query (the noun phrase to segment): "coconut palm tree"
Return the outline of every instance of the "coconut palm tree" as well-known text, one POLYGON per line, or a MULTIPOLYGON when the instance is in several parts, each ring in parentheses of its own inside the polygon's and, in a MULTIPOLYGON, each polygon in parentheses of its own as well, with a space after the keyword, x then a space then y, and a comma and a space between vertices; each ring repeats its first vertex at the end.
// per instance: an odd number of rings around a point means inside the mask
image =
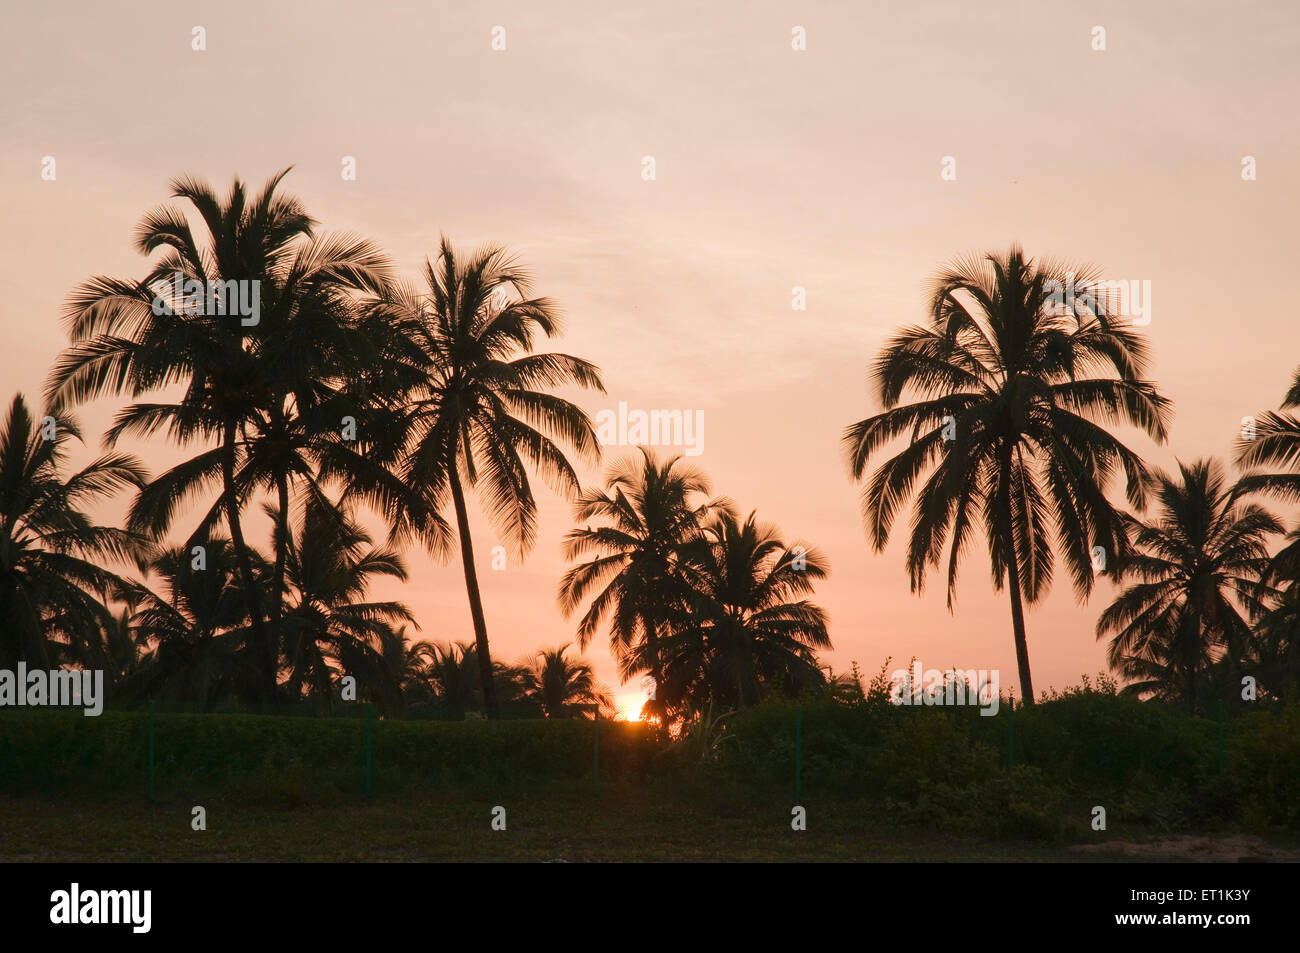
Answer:
POLYGON ((49 391, 55 407, 127 391, 133 398, 179 383, 185 389, 174 403, 134 403, 121 410, 105 439, 112 446, 122 435, 148 436, 164 428, 178 444, 216 444, 159 476, 133 505, 129 525, 141 531, 164 532, 184 502, 219 483, 221 493, 190 538, 200 542, 224 514, 250 607, 251 626, 263 650, 262 685, 266 702, 274 696, 279 657, 276 626, 281 611, 285 552, 277 550, 269 612, 264 611, 240 512, 251 491, 261 485, 285 501, 292 480, 310 473, 323 437, 338 441, 340 419, 351 402, 339 390, 351 371, 372 360, 352 296, 385 294, 389 282, 387 260, 371 243, 349 236, 314 236, 315 223, 296 199, 276 194, 287 169, 273 177, 255 198, 238 179, 224 201, 206 184, 184 176, 172 181, 172 197, 188 200, 207 234, 200 243, 181 208, 164 207, 148 213, 137 228, 137 246, 143 254, 164 251, 141 283, 98 276, 74 293, 68 308, 72 343, 52 372, 49 391), (236 316, 225 301, 216 308, 198 304, 183 282, 242 289, 256 313, 236 316))
MULTIPOLYGON (((1237 482, 1241 492, 1264 493, 1287 503, 1300 501, 1300 418, 1293 412, 1300 408, 1300 372, 1299 368, 1282 402, 1282 411, 1262 414, 1251 429, 1244 430, 1237 443, 1237 464, 1248 472, 1237 482)), ((1274 603, 1260 621, 1261 649, 1261 679, 1280 693, 1294 693, 1300 686, 1300 530, 1293 530, 1285 547, 1277 553, 1269 569, 1268 581, 1278 590, 1274 603)))
POLYGON ((126 431, 145 436, 165 426, 173 440, 182 445, 216 440, 218 445, 183 464, 185 480, 172 475, 167 483, 181 487, 220 478, 221 501, 249 605, 252 628, 263 651, 262 691, 267 705, 274 698, 278 653, 268 629, 241 520, 241 500, 236 482, 240 430, 272 397, 249 334, 248 318, 227 314, 209 314, 206 305, 197 306, 185 286, 192 280, 209 289, 217 282, 243 282, 251 304, 253 291, 285 264, 297 243, 309 236, 315 223, 297 200, 275 195, 286 170, 273 177, 257 198, 251 199, 239 179, 223 202, 207 184, 184 176, 171 181, 172 195, 190 202, 207 232, 207 242, 201 246, 182 210, 165 206, 147 213, 137 228, 137 249, 145 255, 164 249, 144 280, 136 282, 100 276, 87 281, 73 294, 67 309, 71 344, 53 368, 47 392, 55 408, 125 391, 135 397, 181 383, 185 391, 176 403, 135 403, 122 410, 105 440, 110 443, 126 431))
MULTIPOLYGON (((253 638, 249 615, 250 602, 243 587, 234 548, 227 538, 215 536, 205 540, 201 549, 173 547, 159 554, 149 566, 151 585, 137 585, 128 596, 132 607, 131 626, 148 649, 135 668, 122 679, 121 694, 133 700, 153 699, 183 707, 207 710, 225 703, 260 699, 260 647, 253 638)), ((269 565, 255 549, 250 555, 258 586, 266 586, 269 565)))
POLYGON ((364 594, 373 580, 387 578, 405 581, 407 576, 403 560, 394 549, 373 547, 370 535, 345 511, 326 501, 312 499, 307 503, 288 552, 287 567, 291 602, 284 617, 288 671, 287 694, 295 699, 309 686, 329 707, 334 679, 341 674, 353 675, 369 696, 389 710, 398 707, 401 685, 387 662, 387 647, 396 636, 395 623, 415 623, 409 608, 397 601, 369 601, 364 594))
POLYGON ((530 297, 529 276, 500 248, 484 248, 462 262, 444 237, 436 262, 427 262, 424 276, 428 292, 418 296, 410 289, 393 298, 397 317, 416 321, 425 374, 404 396, 407 409, 401 430, 409 438, 399 471, 405 484, 420 491, 431 512, 454 510, 473 626, 483 701, 489 717, 499 717, 499 708, 469 526, 466 489, 476 489, 491 524, 519 559, 530 551, 536 539, 537 510, 528 475, 529 467, 557 492, 569 499, 580 490, 578 478, 561 445, 566 446, 583 462, 596 463, 600 455, 596 434, 586 411, 550 391, 572 385, 604 392, 598 368, 584 360, 560 353, 531 353, 537 333, 552 337, 560 331, 557 307, 546 298, 530 297))
MULTIPOLYGON (((604 489, 588 489, 575 501, 574 518, 579 521, 600 521, 571 530, 564 540, 564 556, 570 561, 591 557, 568 569, 560 582, 559 601, 566 618, 590 597, 590 605, 578 624, 578 644, 581 651, 606 619, 609 625, 611 647, 617 660, 643 645, 650 649, 650 674, 657 686, 662 680, 661 666, 653 660, 653 649, 674 607, 686 594, 679 567, 684 547, 699 539, 708 517, 732 505, 726 498, 709 499, 711 483, 703 473, 682 463, 679 456, 661 462, 653 452, 641 447, 641 457, 621 460, 609 469, 604 489)), ((649 703, 652 715, 665 716, 658 696, 649 703)))
POLYGON ((1141 687, 1167 698, 1179 697, 1195 711, 1199 686, 1216 663, 1223 659, 1229 674, 1237 672, 1258 653, 1251 622, 1265 611, 1268 589, 1260 583, 1269 566, 1268 539, 1283 529, 1274 516, 1257 505, 1243 500, 1238 489, 1229 484, 1218 461, 1203 460, 1180 465, 1177 477, 1156 473, 1155 496, 1160 508, 1152 519, 1129 518, 1133 550, 1116 568, 1117 581, 1129 584, 1100 616, 1097 626, 1098 638, 1111 637, 1108 655, 1112 666, 1128 677, 1141 679, 1141 687))
POLYGON ((592 666, 584 660, 572 660, 564 656, 570 645, 566 644, 557 648, 541 650, 530 659, 521 664, 523 689, 526 696, 536 704, 546 718, 564 718, 582 716, 594 710, 609 718, 615 713, 612 695, 596 683, 592 666))
POLYGON ((11 668, 20 660, 45 669, 64 662, 98 663, 115 620, 105 602, 121 597, 131 586, 105 565, 128 560, 143 568, 148 552, 147 542, 128 531, 95 523, 88 510, 121 490, 138 488, 148 477, 134 456, 121 453, 106 454, 65 478, 69 441, 82 438, 76 419, 53 410, 38 421, 33 416, 22 394, 12 399, 0 430, 0 621, 0 667, 11 668))
POLYGON ((823 687, 824 679, 814 650, 831 648, 825 611, 805 598, 830 571, 823 555, 804 543, 784 544, 774 526, 759 523, 753 512, 742 523, 732 510, 720 510, 684 555, 682 571, 691 592, 678 606, 657 644, 641 642, 619 666, 623 678, 647 672, 657 660, 662 666, 664 701, 671 707, 694 715, 709 705, 736 707, 751 705, 772 694, 796 694, 806 688, 823 687))
POLYGON ((1282 412, 1266 412, 1238 438, 1236 460, 1238 466, 1248 471, 1238 482, 1242 492, 1265 492, 1289 502, 1300 500, 1300 418, 1294 413, 1284 412, 1300 409, 1300 369, 1296 370, 1295 377, 1282 402, 1282 412), (1258 472, 1261 468, 1284 468, 1284 472, 1258 472))
POLYGON ((1146 466, 1107 426, 1134 425, 1163 443, 1172 406, 1143 375, 1148 364, 1147 346, 1119 312, 1119 302, 1091 269, 1074 272, 1053 264, 1036 264, 1014 245, 1006 255, 955 261, 935 279, 928 324, 905 328, 889 341, 872 368, 871 383, 884 411, 847 428, 843 439, 853 479, 863 479, 873 456, 890 441, 905 437, 909 445, 878 466, 862 490, 863 515, 873 549, 884 550, 898 511, 913 497, 907 565, 912 591, 921 593, 929 568, 939 569, 947 545, 947 605, 952 608, 959 562, 977 529, 986 536, 995 588, 1008 587, 1021 690, 1026 705, 1034 701, 1023 608, 1039 600, 1051 587, 1057 549, 1064 559, 1077 599, 1086 600, 1094 585, 1093 548, 1100 546, 1112 561, 1126 549, 1121 520, 1105 493, 1110 479, 1122 470, 1131 506, 1144 506, 1146 466))

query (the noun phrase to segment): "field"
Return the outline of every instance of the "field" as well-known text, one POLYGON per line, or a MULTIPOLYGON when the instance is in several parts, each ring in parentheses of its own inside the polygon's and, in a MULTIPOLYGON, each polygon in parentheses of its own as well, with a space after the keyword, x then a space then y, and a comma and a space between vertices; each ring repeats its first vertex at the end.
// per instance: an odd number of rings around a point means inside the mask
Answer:
POLYGON ((1296 711, 1277 709, 1238 716, 1226 724, 1220 750, 1215 722, 1101 694, 1060 699, 1006 720, 953 711, 812 704, 760 706, 671 745, 658 744, 643 726, 579 721, 447 722, 282 716, 159 713, 153 723, 143 712, 107 712, 96 719, 58 711, 5 711, 0 719, 0 861, 920 861, 1299 860, 1296 711), (795 804, 806 810, 806 830, 791 829, 795 804), (1106 830, 1094 829, 1095 807, 1107 810, 1106 830), (192 828, 194 807, 203 807, 206 829, 192 828))

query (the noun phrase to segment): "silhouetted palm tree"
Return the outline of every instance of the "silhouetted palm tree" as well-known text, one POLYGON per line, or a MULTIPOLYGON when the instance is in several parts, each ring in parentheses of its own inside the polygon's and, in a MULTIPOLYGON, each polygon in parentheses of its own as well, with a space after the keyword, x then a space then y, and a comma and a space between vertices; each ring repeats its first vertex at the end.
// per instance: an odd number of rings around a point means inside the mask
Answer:
POLYGON ((649 671, 657 659, 663 664, 663 696, 668 706, 696 714, 709 704, 736 707, 752 705, 771 693, 795 694, 804 689, 825 684, 814 650, 831 647, 824 610, 804 598, 813 592, 815 582, 828 576, 825 557, 804 543, 784 544, 774 527, 758 523, 753 512, 742 524, 731 510, 720 510, 684 556, 683 572, 691 592, 655 646, 642 642, 619 667, 624 678, 649 671))
POLYGON ((1287 544, 1271 561, 1264 581, 1272 590, 1269 608, 1258 621, 1260 681, 1272 695, 1289 698, 1295 697, 1300 688, 1300 528, 1288 534, 1287 544))
POLYGON ((1127 677, 1139 679, 1140 690, 1149 690, 1165 698, 1179 698, 1195 711, 1199 687, 1212 666, 1222 658, 1231 674, 1257 654, 1251 621, 1263 612, 1267 594, 1260 581, 1269 565, 1269 535, 1283 531, 1277 519, 1260 507, 1242 500, 1237 489, 1229 485, 1218 461, 1199 461, 1180 465, 1176 479, 1162 473, 1156 475, 1155 494, 1160 508, 1153 519, 1129 519, 1134 550, 1121 562, 1115 574, 1121 583, 1131 583, 1101 615, 1097 625, 1098 639, 1110 635, 1109 663, 1127 677))
POLYGON ((120 597, 131 586, 104 564, 129 560, 143 568, 148 547, 142 539, 123 530, 96 524, 87 510, 120 490, 138 488, 147 477, 135 457, 119 453, 102 456, 64 479, 69 440, 82 438, 74 418, 55 412, 35 421, 22 395, 14 396, 0 431, 0 667, 13 668, 19 660, 43 669, 66 662, 99 663, 105 640, 115 621, 105 601, 120 597))
MULTIPOLYGON (((1300 499, 1300 417, 1290 412, 1300 408, 1300 370, 1297 370, 1291 386, 1282 400, 1282 411, 1262 414, 1252 432, 1237 441, 1237 464, 1250 471, 1237 482, 1241 492, 1262 492, 1292 504, 1300 499)), ((1300 688, 1300 529, 1290 533, 1288 544, 1276 554, 1268 573, 1268 580, 1276 589, 1275 601, 1259 623, 1262 679, 1277 693, 1293 693, 1300 688)))
POLYGON ((364 693, 388 710, 397 708, 400 696, 398 676, 387 664, 385 648, 395 638, 394 623, 414 621, 409 609, 398 601, 367 601, 365 591, 376 578, 407 579, 402 557, 392 549, 372 547, 370 535, 350 517, 329 502, 312 499, 307 504, 288 553, 287 564, 291 602, 284 615, 289 696, 296 699, 308 685, 330 707, 334 679, 343 673, 355 677, 364 693))
POLYGON ((1057 265, 1035 265, 1014 245, 1006 256, 958 260, 938 276, 930 303, 930 323, 901 330, 887 345, 872 369, 871 381, 884 412, 846 428, 844 442, 853 479, 863 479, 873 454, 894 439, 906 438, 911 444, 874 470, 861 501, 871 543, 878 552, 885 547, 898 510, 915 495, 907 559, 912 591, 921 593, 928 568, 939 568, 948 539, 947 590, 951 610, 959 561, 977 528, 986 535, 995 587, 1009 587, 1021 691, 1026 705, 1034 702, 1023 610, 1048 592, 1059 548, 1080 601, 1090 595, 1094 578, 1092 549, 1100 545, 1112 561, 1125 550, 1120 520, 1104 492, 1119 469, 1126 475, 1129 504, 1144 506, 1144 462, 1102 425, 1133 424, 1163 443, 1171 406, 1143 376, 1148 361, 1146 345, 1117 312, 1117 303, 1092 271, 1069 272, 1057 265), (900 403, 908 391, 919 399, 900 403))
POLYGON ((426 264, 427 295, 405 292, 397 302, 397 313, 416 318, 426 374, 406 395, 407 410, 402 431, 410 436, 401 470, 406 484, 419 490, 434 513, 454 509, 470 607, 484 704, 490 718, 499 714, 485 622, 470 537, 465 487, 477 489, 489 520, 521 559, 535 542, 537 514, 526 465, 566 498, 579 491, 578 478, 557 440, 590 464, 599 459, 599 445, 587 413, 550 390, 571 385, 603 391, 598 369, 588 362, 562 353, 530 353, 537 333, 552 337, 560 331, 556 307, 549 299, 529 297, 529 277, 499 248, 486 248, 461 263, 444 237, 437 260, 426 264))
MULTIPOLYGON (((608 470, 606 488, 584 491, 575 503, 574 518, 579 521, 599 520, 604 525, 586 525, 570 531, 564 542, 564 557, 570 561, 592 554, 591 558, 568 569, 560 582, 559 602, 566 617, 590 597, 591 602, 578 627, 578 647, 583 650, 604 621, 608 618, 612 653, 620 660, 644 644, 650 651, 650 674, 657 686, 662 680, 661 666, 654 659, 654 647, 675 605, 685 597, 684 581, 679 570, 683 548, 701 537, 704 522, 714 513, 731 506, 726 498, 708 499, 711 490, 709 478, 677 457, 660 462, 652 451, 641 448, 641 458, 621 460, 608 470)), ((662 700, 657 696, 648 707, 662 719, 662 700)))
MULTIPOLYGON (((1237 446, 1237 466, 1250 471, 1238 481, 1241 492, 1267 492, 1289 502, 1300 500, 1300 418, 1293 413, 1268 412, 1260 416, 1250 436, 1238 437, 1237 446), (1285 472, 1258 473, 1253 472, 1266 467, 1283 467, 1285 472)), ((1283 398, 1282 411, 1300 409, 1300 369, 1298 369, 1292 384, 1283 398)))
POLYGON ((53 370, 50 391, 56 405, 125 391, 137 396, 180 382, 187 389, 175 404, 137 403, 122 409, 105 439, 110 445, 124 434, 147 436, 165 427, 177 443, 219 441, 212 448, 160 475, 133 505, 129 526, 158 534, 168 528, 179 505, 219 480, 223 492, 189 541, 205 538, 223 512, 249 602, 253 630, 263 651, 262 684, 266 702, 274 697, 279 655, 277 625, 281 611, 285 552, 277 550, 269 615, 264 614, 239 513, 250 492, 261 485, 277 494, 286 520, 290 481, 309 475, 320 450, 312 442, 338 434, 342 412, 353 403, 340 392, 339 382, 370 358, 349 297, 352 293, 383 294, 387 288, 387 262, 374 245, 348 236, 313 237, 314 222, 296 199, 275 195, 286 170, 273 177, 252 201, 238 179, 224 202, 205 184, 186 177, 172 181, 173 196, 190 201, 207 231, 205 244, 198 243, 182 210, 166 207, 148 213, 138 228, 138 249, 147 255, 162 247, 166 251, 140 284, 99 277, 81 286, 69 305, 72 344, 53 370), (258 314, 244 318, 198 306, 172 279, 175 274, 200 283, 245 282, 258 290, 258 314))
POLYGON ((294 244, 309 234, 314 224, 298 201, 274 195, 285 170, 269 182, 260 195, 250 203, 244 184, 237 179, 224 203, 206 184, 185 176, 172 181, 172 196, 191 202, 208 232, 206 246, 199 245, 183 212, 167 206, 149 212, 137 228, 137 247, 145 255, 165 249, 144 280, 138 283, 100 276, 85 283, 74 293, 67 310, 72 346, 57 360, 48 390, 55 407, 128 391, 134 397, 180 383, 186 389, 174 404, 133 404, 123 409, 105 439, 110 444, 124 431, 146 436, 165 426, 178 444, 219 439, 219 445, 182 465, 187 479, 171 481, 185 486, 220 477, 224 510, 250 609, 251 624, 263 651, 262 687, 267 705, 274 698, 277 652, 266 622, 240 517, 241 502, 235 478, 240 430, 271 398, 265 377, 249 340, 244 317, 208 314, 206 303, 198 306, 173 277, 178 271, 186 282, 251 282, 246 288, 258 287, 291 253, 294 244))
POLYGON ((521 666, 524 694, 536 703, 547 718, 563 718, 584 716, 595 708, 603 717, 610 718, 615 714, 612 695, 596 684, 592 666, 584 660, 571 660, 564 655, 570 645, 566 644, 554 649, 542 650, 521 666))
MULTIPOLYGON (((147 642, 148 650, 121 685, 122 693, 133 700, 153 699, 187 708, 210 709, 218 705, 261 698, 261 647, 250 637, 249 600, 240 580, 236 556, 229 540, 215 536, 203 542, 201 551, 178 546, 161 553, 149 567, 158 583, 137 586, 130 599, 134 606, 130 625, 147 642)), ((258 585, 265 586, 269 567, 259 552, 250 553, 258 585)))

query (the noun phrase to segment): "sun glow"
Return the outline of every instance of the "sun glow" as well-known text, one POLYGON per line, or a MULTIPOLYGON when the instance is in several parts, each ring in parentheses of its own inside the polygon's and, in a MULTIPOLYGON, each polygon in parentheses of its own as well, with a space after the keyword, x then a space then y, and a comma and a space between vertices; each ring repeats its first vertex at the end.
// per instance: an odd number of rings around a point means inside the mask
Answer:
POLYGON ((618 719, 630 721, 642 721, 641 710, 648 699, 648 694, 643 691, 630 692, 617 694, 615 698, 618 719))

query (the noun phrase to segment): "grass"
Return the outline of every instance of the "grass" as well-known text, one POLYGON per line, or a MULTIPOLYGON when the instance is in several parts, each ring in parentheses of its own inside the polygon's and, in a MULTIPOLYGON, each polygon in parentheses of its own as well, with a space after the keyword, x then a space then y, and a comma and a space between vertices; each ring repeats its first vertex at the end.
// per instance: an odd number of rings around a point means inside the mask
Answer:
POLYGON ((778 702, 745 711, 714 732, 662 747, 637 725, 601 724, 599 793, 593 792, 593 725, 589 722, 381 722, 374 727, 374 797, 363 798, 365 725, 357 718, 305 718, 228 714, 159 714, 156 731, 157 801, 147 800, 147 718, 140 712, 107 712, 95 719, 64 711, 8 711, 0 715, 0 861, 358 861, 997 861, 1183 859, 1222 854, 1228 859, 1299 859, 1300 708, 1259 710, 1229 723, 1226 773, 1216 771, 1214 723, 1144 704, 1093 693, 1054 700, 1017 715, 1017 761, 1013 770, 1005 765, 1006 724, 973 711, 809 704, 802 708, 804 831, 792 831, 795 708, 778 702), (1106 806, 1108 831, 1091 831, 1093 806, 1106 806), (207 810, 207 831, 191 830, 192 806, 207 810), (507 809, 507 831, 490 828, 495 805, 507 809))
POLYGON ((572 861, 1030 861, 1111 859, 1109 854, 1085 856, 1051 845, 905 830, 873 818, 872 804, 808 801, 808 831, 791 831, 789 806, 767 806, 630 785, 614 785, 597 797, 589 791, 526 793, 499 798, 507 812, 507 830, 494 832, 489 824, 496 798, 440 795, 291 807, 266 807, 228 800, 207 801, 207 831, 191 830, 191 803, 172 798, 150 804, 134 798, 92 803, 82 799, 0 798, 3 836, 0 840, 0 862, 283 861, 572 861))

